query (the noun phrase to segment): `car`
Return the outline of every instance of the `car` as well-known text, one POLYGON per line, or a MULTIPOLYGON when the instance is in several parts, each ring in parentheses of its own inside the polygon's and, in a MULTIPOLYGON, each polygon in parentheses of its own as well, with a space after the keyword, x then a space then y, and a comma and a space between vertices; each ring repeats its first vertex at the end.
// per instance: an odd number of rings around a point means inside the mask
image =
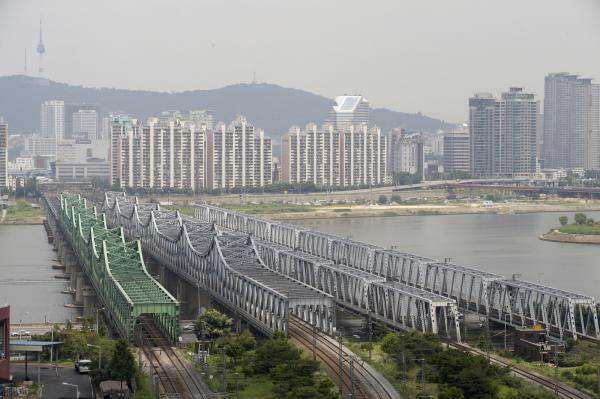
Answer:
POLYGON ((74 367, 77 372, 81 374, 88 373, 91 369, 91 364, 92 364, 91 360, 87 359, 80 359, 75 362, 74 367))
POLYGON ((193 332, 195 328, 195 325, 190 323, 183 326, 183 331, 186 332, 193 332))
POLYGON ((20 329, 22 330, 19 330, 11 332, 11 336, 15 337, 24 336, 31 336, 31 332, 26 330, 20 329))

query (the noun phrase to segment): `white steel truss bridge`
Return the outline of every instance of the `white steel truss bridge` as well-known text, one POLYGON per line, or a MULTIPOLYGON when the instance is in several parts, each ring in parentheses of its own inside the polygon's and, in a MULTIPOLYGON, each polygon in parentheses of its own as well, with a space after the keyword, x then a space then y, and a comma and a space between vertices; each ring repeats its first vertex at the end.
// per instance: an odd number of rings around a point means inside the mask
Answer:
POLYGON ((333 296, 337 304, 374 317, 394 326, 413 328, 438 333, 442 326, 448 335, 452 332, 460 341, 459 323, 456 311, 479 313, 494 321, 516 327, 539 325, 555 336, 600 339, 597 302, 593 297, 531 283, 514 278, 508 279, 492 273, 395 250, 391 250, 285 223, 271 221, 204 204, 196 204, 195 218, 229 231, 248 235, 265 267, 333 296))

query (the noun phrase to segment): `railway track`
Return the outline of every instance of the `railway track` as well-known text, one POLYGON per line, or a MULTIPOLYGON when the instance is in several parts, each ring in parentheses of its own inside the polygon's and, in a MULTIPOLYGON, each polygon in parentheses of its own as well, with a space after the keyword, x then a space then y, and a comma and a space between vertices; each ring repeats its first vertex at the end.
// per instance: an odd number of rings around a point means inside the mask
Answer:
MULTIPOLYGON (((377 373, 367 364, 356 357, 354 353, 342 346, 342 372, 341 381, 343 397, 351 397, 355 399, 363 398, 368 399, 400 399, 400 396, 390 383, 377 373), (351 372, 351 359, 354 359, 351 372)), ((330 376, 334 377, 336 383, 340 383, 340 354, 339 343, 332 338, 319 331, 314 332, 312 326, 291 315, 288 321, 288 335, 291 340, 308 351, 313 352, 313 345, 316 345, 316 357, 324 367, 330 376)))
MULTIPOLYGON (((171 346, 163 336, 151 317, 141 316, 139 319, 139 334, 141 334, 141 347, 146 357, 149 361, 158 379, 160 396, 163 398, 194 399, 208 399, 212 397, 209 389, 190 369, 190 367, 171 346)), ((138 335, 138 345, 140 340, 138 335)))
MULTIPOLYGON (((522 366, 516 365, 494 355, 490 355, 490 362, 507 367, 516 375, 524 379, 531 381, 548 389, 554 392, 558 392, 558 394, 561 398, 570 399, 591 399, 590 396, 573 388, 563 384, 556 384, 554 380, 550 378, 537 373, 533 372, 522 366)), ((448 342, 449 346, 481 356, 487 356, 487 354, 479 350, 463 344, 453 343, 448 342)))

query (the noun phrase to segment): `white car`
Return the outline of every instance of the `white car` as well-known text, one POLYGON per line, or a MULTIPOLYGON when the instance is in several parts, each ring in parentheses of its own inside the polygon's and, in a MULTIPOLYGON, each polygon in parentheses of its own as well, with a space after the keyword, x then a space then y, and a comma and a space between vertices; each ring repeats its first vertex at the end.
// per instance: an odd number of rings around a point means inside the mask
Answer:
POLYGON ((17 331, 13 331, 11 334, 11 336, 19 337, 20 336, 31 336, 31 332, 26 330, 19 330, 17 331))
POLYGON ((195 325, 193 324, 187 324, 183 326, 183 331, 186 332, 192 332, 194 331, 195 325))

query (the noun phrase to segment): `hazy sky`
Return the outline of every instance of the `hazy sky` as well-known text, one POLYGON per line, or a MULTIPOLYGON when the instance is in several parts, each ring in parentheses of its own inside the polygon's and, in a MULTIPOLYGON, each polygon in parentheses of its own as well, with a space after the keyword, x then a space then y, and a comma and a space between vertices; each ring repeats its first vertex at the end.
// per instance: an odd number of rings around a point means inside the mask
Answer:
POLYGON ((476 91, 489 91, 497 94, 511 86, 522 86, 541 97, 543 93, 543 76, 549 72, 566 71, 600 79, 600 0, 592 0, 271 0, 0 0, 0 76, 23 73, 24 52, 27 47, 30 74, 37 69, 37 46, 39 16, 43 15, 46 77, 62 82, 94 86, 173 91, 216 88, 231 84, 251 81, 254 71, 258 81, 303 89, 330 97, 346 93, 363 93, 373 106, 426 114, 452 121, 467 119, 467 98, 476 91))

